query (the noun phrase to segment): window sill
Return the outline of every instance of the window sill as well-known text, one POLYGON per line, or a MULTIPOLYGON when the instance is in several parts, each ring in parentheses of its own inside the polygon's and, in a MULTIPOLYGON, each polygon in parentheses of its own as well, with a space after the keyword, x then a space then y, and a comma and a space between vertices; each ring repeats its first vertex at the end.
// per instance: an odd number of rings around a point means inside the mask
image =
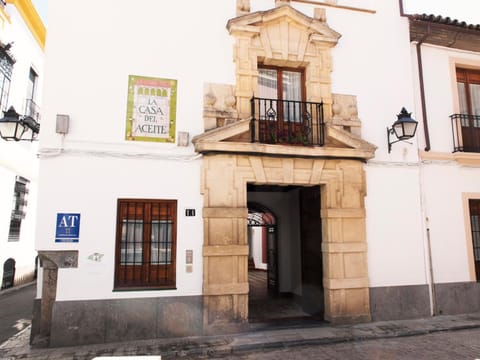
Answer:
POLYGON ((116 292, 137 291, 149 291, 168 290, 177 290, 176 286, 147 286, 143 287, 137 286, 132 286, 128 287, 116 287, 111 291, 116 292))

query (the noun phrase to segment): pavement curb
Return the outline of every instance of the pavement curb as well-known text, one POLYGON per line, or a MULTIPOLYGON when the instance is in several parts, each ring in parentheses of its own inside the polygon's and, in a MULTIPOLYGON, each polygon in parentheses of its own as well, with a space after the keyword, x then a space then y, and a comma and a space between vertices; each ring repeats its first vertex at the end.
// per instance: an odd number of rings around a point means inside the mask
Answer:
POLYGON ((96 356, 105 356, 150 355, 161 354, 163 360, 182 358, 217 358, 278 349, 286 349, 296 347, 358 342, 425 335, 441 332, 468 330, 480 327, 480 312, 471 314, 449 315, 418 319, 374 322, 339 326, 327 325, 300 327, 271 328, 233 334, 198 336, 179 338, 167 338, 133 341, 118 343, 84 345, 72 347, 52 348, 39 349, 30 347, 28 341, 28 327, 0 345, 0 358, 11 359, 46 359, 57 360, 70 358, 81 359, 90 359, 96 356))
POLYGON ((6 295, 11 294, 9 293, 15 292, 29 286, 33 285, 37 283, 36 279, 35 281, 34 281, 19 285, 9 288, 1 290, 0 291, 0 297, 6 295))

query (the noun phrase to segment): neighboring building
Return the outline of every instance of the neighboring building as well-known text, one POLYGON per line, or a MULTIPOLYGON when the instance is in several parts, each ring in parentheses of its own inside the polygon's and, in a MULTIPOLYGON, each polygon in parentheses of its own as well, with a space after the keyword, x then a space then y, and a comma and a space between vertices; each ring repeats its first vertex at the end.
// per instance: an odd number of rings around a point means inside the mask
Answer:
POLYGON ((409 18, 416 83, 417 117, 422 119, 422 133, 419 137, 419 188, 422 194, 422 210, 426 235, 425 250, 431 261, 430 282, 434 312, 438 314, 462 313, 480 310, 480 135, 480 25, 469 25, 461 21, 430 15, 416 15, 409 18))
MULTIPOLYGON (((58 346, 227 331, 231 324, 285 318, 284 312, 272 310, 280 297, 299 315, 336 323, 421 317, 439 313, 479 311, 477 276, 472 271, 474 245, 467 225, 470 212, 463 213, 463 204, 480 192, 479 171, 475 166, 475 153, 465 156, 473 167, 467 167, 452 154, 449 115, 454 113, 456 87, 439 86, 435 79, 452 79, 447 57, 479 60, 479 52, 432 47, 430 36, 414 37, 417 18, 401 16, 401 3, 395 1, 225 0, 116 3, 50 0, 49 33, 46 54, 45 112, 40 143, 40 175, 37 247, 42 263, 39 297, 35 303, 32 336, 33 343, 58 346), (419 128, 411 142, 390 143, 397 139, 389 130, 399 114, 411 120, 403 107, 413 112, 419 128), (415 43, 422 40, 423 81, 420 87, 415 43), (429 137, 443 154, 432 160, 423 143, 429 137), (431 97, 423 116, 420 88, 431 97), (422 122, 432 112, 433 119, 428 136, 422 122), (464 299, 461 304, 453 305, 452 296, 464 299)), ((464 30, 477 42, 478 30, 455 26, 461 39, 464 30)))
MULTIPOLYGON (((8 136, 4 131, 0 140, 0 210, 0 272, 3 289, 34 280, 36 276, 36 253, 34 240, 36 209, 36 198, 38 174, 37 143, 32 141, 32 134, 24 133, 21 141, 5 141, 4 137, 8 136)), ((40 108, 45 36, 45 28, 30 0, 13 0, 5 2, 0 1, 0 111, 0 118, 4 118, 5 112, 12 107, 26 121, 34 120, 38 123, 40 108)))

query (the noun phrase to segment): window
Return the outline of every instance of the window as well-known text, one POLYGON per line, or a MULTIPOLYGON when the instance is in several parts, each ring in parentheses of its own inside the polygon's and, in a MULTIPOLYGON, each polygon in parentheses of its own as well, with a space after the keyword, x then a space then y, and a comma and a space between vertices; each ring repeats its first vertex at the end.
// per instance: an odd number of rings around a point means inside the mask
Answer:
MULTIPOLYGON (((14 62, 7 52, 4 47, 0 47, 0 111, 7 111, 7 106, 8 98, 10 87, 11 78, 13 67, 14 62)), ((0 115, 4 115, 0 113, 0 115)))
MULTIPOLYGON (((480 116, 480 70, 463 69, 457 68, 457 86, 459 95, 460 105, 460 113, 464 114, 480 116)), ((480 123, 476 121, 475 126, 480 128, 480 123)))
POLYGON ((278 106, 278 110, 275 110, 279 119, 284 121, 301 122, 301 101, 304 101, 303 80, 303 72, 293 69, 271 68, 267 68, 259 67, 259 98, 276 99, 279 103, 283 103, 283 106, 278 106))
POLYGON ((36 72, 31 68, 30 68, 28 85, 27 88, 27 97, 25 98, 32 100, 32 102, 35 98, 37 85, 38 76, 36 72))
POLYGON ((175 288, 176 240, 176 220, 177 204, 176 200, 151 200, 129 199, 119 199, 117 210, 116 258, 115 279, 115 289, 150 288, 150 289, 175 288))
POLYGON ((8 241, 19 241, 21 224, 22 220, 26 216, 25 209, 27 204, 26 197, 28 193, 28 188, 29 180, 17 175, 15 184, 12 208, 8 241))
POLYGON ((475 270, 477 282, 480 282, 480 199, 474 200, 476 199, 469 199, 470 220, 471 226, 473 247, 473 251, 475 266, 475 270))
POLYGON ((39 121, 39 109, 35 102, 37 85, 38 81, 38 76, 36 72, 30 67, 29 78, 27 88, 27 92, 25 106, 25 110, 24 115, 32 118, 36 121, 39 121))
POLYGON ((480 152, 480 70, 463 69, 457 68, 457 87, 459 98, 459 103, 460 113, 457 117, 460 121, 457 126, 461 128, 461 150, 471 152, 480 152))

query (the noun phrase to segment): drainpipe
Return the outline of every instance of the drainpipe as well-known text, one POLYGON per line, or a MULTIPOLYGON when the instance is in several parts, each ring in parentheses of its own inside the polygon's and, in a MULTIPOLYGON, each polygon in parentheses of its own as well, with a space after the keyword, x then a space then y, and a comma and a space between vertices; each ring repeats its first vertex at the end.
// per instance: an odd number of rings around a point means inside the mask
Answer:
POLYGON ((403 0, 399 0, 399 3, 400 15, 403 17, 407 15, 404 13, 403 0))
POLYGON ((428 124, 426 108, 425 95, 423 72, 422 60, 421 45, 428 36, 430 31, 430 26, 427 33, 416 45, 417 61, 419 77, 420 92, 421 102, 421 106, 424 132, 426 145, 424 151, 430 151, 431 147, 430 146, 430 141, 428 124))
MULTIPOLYGON (((419 75, 419 80, 421 101, 423 124, 426 146, 424 150, 429 152, 431 148, 430 145, 430 141, 428 123, 426 110, 425 93, 423 75, 423 71, 421 49, 421 45, 426 39, 430 34, 430 27, 428 27, 427 34, 416 44, 417 62, 418 69, 419 75)), ((400 16, 405 17, 409 17, 409 15, 404 12, 403 0, 399 0, 399 4, 400 16)))
POLYGON ((432 253, 431 248, 430 229, 428 223, 428 218, 427 220, 427 230, 426 228, 427 236, 427 246, 428 256, 429 266, 430 286, 431 308, 431 316, 436 316, 437 314, 436 295, 435 282, 433 268, 432 253))

